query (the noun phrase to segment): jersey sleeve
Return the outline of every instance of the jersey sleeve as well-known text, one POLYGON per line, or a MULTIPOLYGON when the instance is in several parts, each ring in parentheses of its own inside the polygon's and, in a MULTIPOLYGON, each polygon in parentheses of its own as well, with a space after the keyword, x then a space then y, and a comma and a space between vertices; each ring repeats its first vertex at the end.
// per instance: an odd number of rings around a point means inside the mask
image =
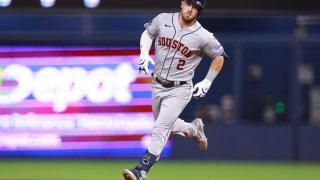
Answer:
POLYGON ((213 58, 221 55, 224 56, 225 56, 226 52, 225 54, 224 49, 220 43, 214 36, 213 34, 208 32, 208 38, 207 36, 206 42, 203 48, 203 52, 208 56, 211 58, 213 58))
POLYGON ((144 24, 144 25, 147 30, 149 34, 150 35, 154 37, 156 37, 158 34, 158 32, 160 24, 160 15, 162 14, 159 14, 150 21, 149 22, 144 24))

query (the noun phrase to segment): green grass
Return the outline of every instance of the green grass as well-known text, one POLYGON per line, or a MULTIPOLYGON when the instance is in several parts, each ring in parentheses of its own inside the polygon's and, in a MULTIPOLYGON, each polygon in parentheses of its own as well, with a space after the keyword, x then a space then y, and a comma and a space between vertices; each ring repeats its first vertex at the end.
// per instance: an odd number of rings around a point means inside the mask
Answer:
MULTIPOLYGON (((288 162, 284 163, 268 162, 231 162, 209 161, 178 161, 160 160, 153 169, 149 173, 148 179, 153 180, 320 180, 320 163, 292 163, 288 162)), ((59 159, 55 160, 51 160, 13 159, 0 159, 0 180, 119 180, 123 179, 121 173, 123 168, 132 167, 136 164, 136 161, 112 160, 79 160, 75 159, 63 160, 59 159)))

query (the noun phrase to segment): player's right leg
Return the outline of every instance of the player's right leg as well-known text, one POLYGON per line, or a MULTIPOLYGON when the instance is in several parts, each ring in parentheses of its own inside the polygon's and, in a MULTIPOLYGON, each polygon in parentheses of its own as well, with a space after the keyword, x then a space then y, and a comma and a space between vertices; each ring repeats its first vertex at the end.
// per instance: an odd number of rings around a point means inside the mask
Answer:
POLYGON ((153 129, 150 143, 147 151, 143 158, 141 158, 137 166, 133 169, 125 169, 123 172, 123 176, 129 180, 136 178, 136 179, 140 180, 139 178, 145 179, 142 177, 142 173, 148 173, 151 168, 159 158, 162 151, 167 141, 172 129, 173 125, 186 105, 190 100, 192 96, 192 91, 190 91, 190 85, 182 85, 173 89, 169 91, 160 84, 153 84, 153 109, 156 120, 153 129), (135 172, 136 169, 140 174, 135 172))

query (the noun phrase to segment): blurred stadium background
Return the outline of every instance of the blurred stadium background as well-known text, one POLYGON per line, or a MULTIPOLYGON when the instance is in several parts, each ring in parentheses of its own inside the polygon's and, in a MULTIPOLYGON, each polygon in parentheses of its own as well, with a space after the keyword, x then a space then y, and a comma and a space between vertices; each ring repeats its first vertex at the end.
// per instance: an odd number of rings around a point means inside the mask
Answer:
MULTIPOLYGON (((133 166, 138 158, 144 153, 154 121, 151 112, 150 76, 138 74, 137 67, 140 35, 144 29, 143 25, 160 12, 179 12, 180 0, 143 0, 137 1, 121 0, 0 0, 0 179, 7 180, 25 179, 30 180, 58 180, 121 179, 121 169, 133 166)), ((249 0, 237 1, 233 0, 215 1, 208 1, 204 14, 199 19, 200 23, 217 37, 223 45, 230 58, 225 64, 220 76, 216 79, 206 98, 201 101, 192 100, 180 117, 189 121, 200 116, 206 121, 206 133, 209 139, 209 150, 203 153, 198 151, 196 143, 176 136, 171 137, 162 155, 162 159, 150 173, 150 179, 201 179, 229 180, 274 179, 285 180, 320 179, 320 6, 316 1, 288 0, 249 0)), ((201 80, 205 75, 210 61, 205 57, 197 69, 194 82, 201 80)))

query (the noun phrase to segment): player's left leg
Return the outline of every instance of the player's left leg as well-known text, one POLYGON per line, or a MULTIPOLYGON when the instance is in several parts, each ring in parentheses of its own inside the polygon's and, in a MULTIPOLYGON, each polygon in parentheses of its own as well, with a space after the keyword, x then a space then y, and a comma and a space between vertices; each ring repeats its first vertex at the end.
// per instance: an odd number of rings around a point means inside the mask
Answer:
POLYGON ((197 134, 197 128, 192 124, 184 121, 183 119, 177 118, 177 119, 174 124, 172 128, 172 133, 175 134, 180 135, 184 137, 191 138, 195 137, 197 134))
POLYGON ((173 134, 182 135, 180 136, 191 138, 197 141, 199 145, 199 149, 202 151, 203 151, 207 150, 208 144, 208 142, 204 132, 204 125, 201 119, 199 118, 194 119, 191 123, 186 122, 183 120, 179 118, 175 121, 175 122, 172 128, 172 132, 173 134))

